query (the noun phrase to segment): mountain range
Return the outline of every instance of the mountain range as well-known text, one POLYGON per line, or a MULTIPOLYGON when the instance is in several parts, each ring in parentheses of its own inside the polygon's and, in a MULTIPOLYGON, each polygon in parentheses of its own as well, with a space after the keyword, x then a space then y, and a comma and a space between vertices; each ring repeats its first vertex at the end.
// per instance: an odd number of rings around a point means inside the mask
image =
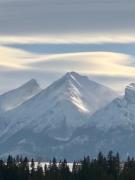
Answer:
POLYGON ((135 127, 135 84, 132 83, 125 88, 125 96, 119 96, 116 92, 111 89, 89 79, 85 76, 83 76, 75 72, 69 72, 46 88, 42 90, 36 81, 37 80, 31 80, 22 86, 0 96, 0 155, 5 156, 9 154, 17 155, 18 154, 44 159, 51 158, 55 155, 58 159, 66 157, 70 159, 80 158, 81 156, 90 154, 93 156, 100 151, 106 152, 112 150, 121 152, 123 155, 128 154, 134 154, 135 146, 135 135, 134 131, 135 127))

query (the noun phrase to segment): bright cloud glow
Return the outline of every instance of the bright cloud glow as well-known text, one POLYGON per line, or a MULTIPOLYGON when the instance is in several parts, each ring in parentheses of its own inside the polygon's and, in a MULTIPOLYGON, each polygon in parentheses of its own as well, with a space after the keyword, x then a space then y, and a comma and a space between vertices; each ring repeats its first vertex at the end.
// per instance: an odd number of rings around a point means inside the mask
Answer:
POLYGON ((38 43, 43 44, 41 43, 56 44, 73 44, 71 43, 80 44, 93 44, 112 43, 135 43, 135 34, 118 34, 120 33, 114 34, 116 33, 110 34, 103 34, 105 33, 99 34, 90 34, 84 33, 76 34, 72 33, 74 34, 67 34, 53 35, 55 34, 49 35, 42 35, 24 36, 0 36, 0 43, 1 45, 6 44, 33 44, 38 43))
MULTIPOLYGON (((46 81, 45 76, 46 73, 53 74, 55 74, 55 77, 58 77, 68 71, 74 71, 85 74, 89 76, 95 77, 98 76, 110 77, 110 83, 116 76, 120 81, 120 77, 124 82, 124 78, 127 79, 131 79, 135 78, 135 66, 133 66, 135 59, 135 57, 124 54, 119 53, 107 52, 91 52, 69 53, 61 54, 43 55, 39 55, 32 53, 28 53, 28 52, 12 48, 4 47, 1 46, 0 49, 0 75, 2 79, 3 82, 6 74, 6 78, 12 78, 12 73, 14 77, 16 71, 16 76, 18 79, 23 77, 17 75, 23 71, 23 75, 27 75, 27 78, 33 78, 38 74, 42 74, 41 78, 43 83, 46 81), (4 71, 3 67, 7 68, 11 71, 9 75, 9 70, 8 72, 4 71), (13 74, 12 72, 13 69, 13 74), (4 72, 4 77, 3 75, 4 72)), ((51 78, 47 78, 47 80, 49 84, 53 81, 51 78)), ((115 88, 119 88, 120 89, 122 87, 113 87, 115 88)), ((125 84, 123 82, 124 86, 127 82, 126 81, 125 84)))
POLYGON ((29 53, 25 51, 12 48, 2 47, 0 47, 0 53, 1 55, 0 60, 0 64, 1 66, 5 66, 13 68, 27 68, 32 69, 36 71, 41 70, 47 70, 59 72, 63 72, 72 71, 72 70, 82 72, 88 74, 97 74, 112 75, 117 76, 115 75, 128 76, 133 76, 135 72, 135 67, 130 65, 135 61, 134 57, 125 54, 109 52, 88 52, 70 53, 60 54, 44 55, 40 55, 29 53))
POLYGON ((40 56, 36 62, 31 64, 32 66, 37 68, 37 66, 40 70, 44 69, 52 71, 63 72, 72 71, 76 71, 87 74, 97 75, 116 76, 135 76, 135 67, 131 66, 131 64, 135 61, 134 57, 124 54, 109 52, 81 52, 79 53, 72 53, 60 54, 44 56, 40 56))
POLYGON ((0 46, 0 66, 14 69, 22 69, 27 68, 26 64, 31 62, 35 62, 34 60, 34 56, 31 54, 25 51, 11 48, 4 47, 0 46))

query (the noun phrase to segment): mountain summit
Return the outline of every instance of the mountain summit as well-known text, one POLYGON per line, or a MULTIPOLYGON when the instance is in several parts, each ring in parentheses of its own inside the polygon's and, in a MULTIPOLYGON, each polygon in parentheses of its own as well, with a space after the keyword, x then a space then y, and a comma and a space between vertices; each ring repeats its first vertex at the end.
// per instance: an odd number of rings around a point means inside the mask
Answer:
POLYGON ((131 127, 135 126, 135 89, 135 85, 134 83, 130 83, 125 89, 125 95, 121 97, 115 99, 109 104, 98 112, 96 112, 92 119, 93 119, 92 121, 96 126, 97 127, 108 130, 107 129, 119 127, 124 127, 128 129, 133 128, 131 127))
POLYGON ((127 102, 135 104, 135 83, 132 83, 128 85, 125 90, 125 98, 127 101, 127 102))
POLYGON ((10 91, 1 95, 0 96, 0 112, 5 112, 13 109, 25 102, 27 100, 34 96, 41 91, 41 89, 36 81, 37 80, 32 79, 31 80, 21 86, 20 87, 10 91))

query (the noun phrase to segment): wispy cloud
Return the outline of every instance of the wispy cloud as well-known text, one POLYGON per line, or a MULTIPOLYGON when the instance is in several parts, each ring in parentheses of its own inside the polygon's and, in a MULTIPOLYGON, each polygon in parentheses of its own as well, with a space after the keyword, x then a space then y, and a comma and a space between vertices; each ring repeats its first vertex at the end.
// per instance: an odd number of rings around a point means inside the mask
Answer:
MULTIPOLYGON (((30 78, 34 78, 38 77, 42 83, 42 84, 46 85, 51 83, 55 79, 56 79, 68 71, 76 71, 80 73, 85 74, 93 78, 102 77, 102 81, 105 85, 105 81, 114 88, 121 89, 121 86, 115 87, 114 78, 117 82, 116 78, 122 81, 126 86, 127 78, 130 83, 135 77, 135 67, 134 65, 135 57, 126 54, 109 52, 82 52, 78 53, 74 52, 75 53, 52 54, 48 55, 46 54, 42 54, 28 53, 28 52, 12 48, 4 47, 0 46, 0 53, 1 54, 0 61, 0 77, 3 82, 9 78, 10 79, 16 77, 16 83, 17 81, 21 82, 25 77, 30 78), (109 79, 109 84, 107 79, 109 79), (54 75, 53 77, 52 79, 52 75, 54 75), (2 68, 5 67, 5 69, 2 68)), ((99 79, 100 82, 100 78, 99 79)))
POLYGON ((126 44, 131 43, 135 43, 135 35, 134 33, 129 34, 125 33, 121 34, 110 33, 106 34, 102 33, 102 34, 97 33, 90 34, 77 33, 73 34, 67 34, 53 35, 55 34, 49 35, 44 35, 18 36, 0 36, 0 43, 1 45, 16 44, 37 44, 35 43, 42 44, 46 44, 44 43, 51 44, 94 44, 113 43, 124 43, 126 44))
POLYGON ((30 66, 42 70, 46 70, 59 72, 76 71, 81 72, 86 74, 97 75, 116 76, 135 76, 135 67, 131 66, 135 60, 135 58, 126 54, 109 52, 82 52, 78 53, 70 53, 60 54, 46 55, 42 55, 38 57, 35 63, 31 63, 30 66))
POLYGON ((0 65, 2 68, 2 70, 4 66, 6 68, 17 69, 23 69, 27 68, 27 63, 34 62, 35 62, 34 59, 34 55, 32 55, 32 54, 22 50, 11 48, 0 46, 0 65))
POLYGON ((113 75, 128 75, 126 76, 134 75, 135 71, 135 67, 131 66, 135 60, 135 58, 132 56, 126 54, 111 52, 78 52, 70 53, 52 54, 46 55, 48 54, 41 54, 41 55, 13 48, 3 47, 1 45, 0 49, 0 53, 1 55, 0 60, 0 64, 1 66, 5 66, 13 68, 30 68, 34 70, 42 70, 46 69, 58 71, 70 71, 75 70, 80 71, 86 73, 100 74, 113 75), (62 69, 60 68, 63 67, 62 69))

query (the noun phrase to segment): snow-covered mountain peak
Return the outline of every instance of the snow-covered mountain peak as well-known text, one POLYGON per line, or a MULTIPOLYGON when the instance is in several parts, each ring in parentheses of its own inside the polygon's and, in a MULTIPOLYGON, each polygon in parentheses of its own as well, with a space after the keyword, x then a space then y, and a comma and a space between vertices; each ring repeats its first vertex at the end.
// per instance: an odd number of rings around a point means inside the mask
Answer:
POLYGON ((112 100, 113 99, 119 95, 109 88, 102 85, 94 81, 90 80, 87 76, 83 76, 75 72, 67 72, 63 77, 56 81, 50 86, 47 89, 47 90, 50 94, 51 92, 56 95, 54 96, 60 99, 65 99, 71 102, 78 107, 80 111, 89 112, 90 112, 90 114, 94 113, 100 106, 102 107, 112 100), (105 98, 105 96, 103 96, 107 94, 109 99, 105 98))
POLYGON ((96 112, 92 118, 90 119, 92 119, 90 123, 92 122, 94 123, 96 127, 101 128, 105 130, 109 130, 108 129, 120 127, 121 128, 134 128, 135 124, 135 83, 130 83, 125 89, 125 95, 117 98, 115 99, 109 104, 104 108, 103 108, 96 112))
POLYGON ((73 71, 69 72, 68 71, 65 75, 65 77, 80 76, 79 74, 73 71))
POLYGON ((20 88, 37 88, 41 90, 40 86, 39 85, 35 79, 32 79, 30 80, 21 86, 20 88))
POLYGON ((127 101, 127 102, 132 104, 133 103, 134 105, 135 101, 135 83, 132 83, 128 85, 125 89, 125 98, 127 101))
POLYGON ((86 81, 90 81, 87 76, 84 76, 77 73, 73 71, 71 72, 67 72, 63 77, 63 79, 67 80, 76 81, 83 81, 81 80, 86 81))
POLYGON ((32 79, 31 80, 27 82, 21 86, 15 89, 1 95, 0 96, 0 112, 5 112, 9 110, 11 110, 17 107, 29 99, 37 94, 41 91, 41 89, 36 80, 32 79))
POLYGON ((77 83, 77 82, 79 79, 79 74, 78 74, 74 72, 70 72, 66 73, 60 80, 58 80, 59 83, 60 81, 62 85, 66 85, 67 88, 71 86, 72 84, 77 83))
POLYGON ((135 90, 135 83, 130 83, 127 87, 131 89, 135 90))
POLYGON ((68 77, 70 78, 75 77, 76 78, 80 78, 84 76, 82 75, 80 75, 80 74, 73 71, 69 72, 68 72, 63 76, 65 77, 69 78, 68 77))

